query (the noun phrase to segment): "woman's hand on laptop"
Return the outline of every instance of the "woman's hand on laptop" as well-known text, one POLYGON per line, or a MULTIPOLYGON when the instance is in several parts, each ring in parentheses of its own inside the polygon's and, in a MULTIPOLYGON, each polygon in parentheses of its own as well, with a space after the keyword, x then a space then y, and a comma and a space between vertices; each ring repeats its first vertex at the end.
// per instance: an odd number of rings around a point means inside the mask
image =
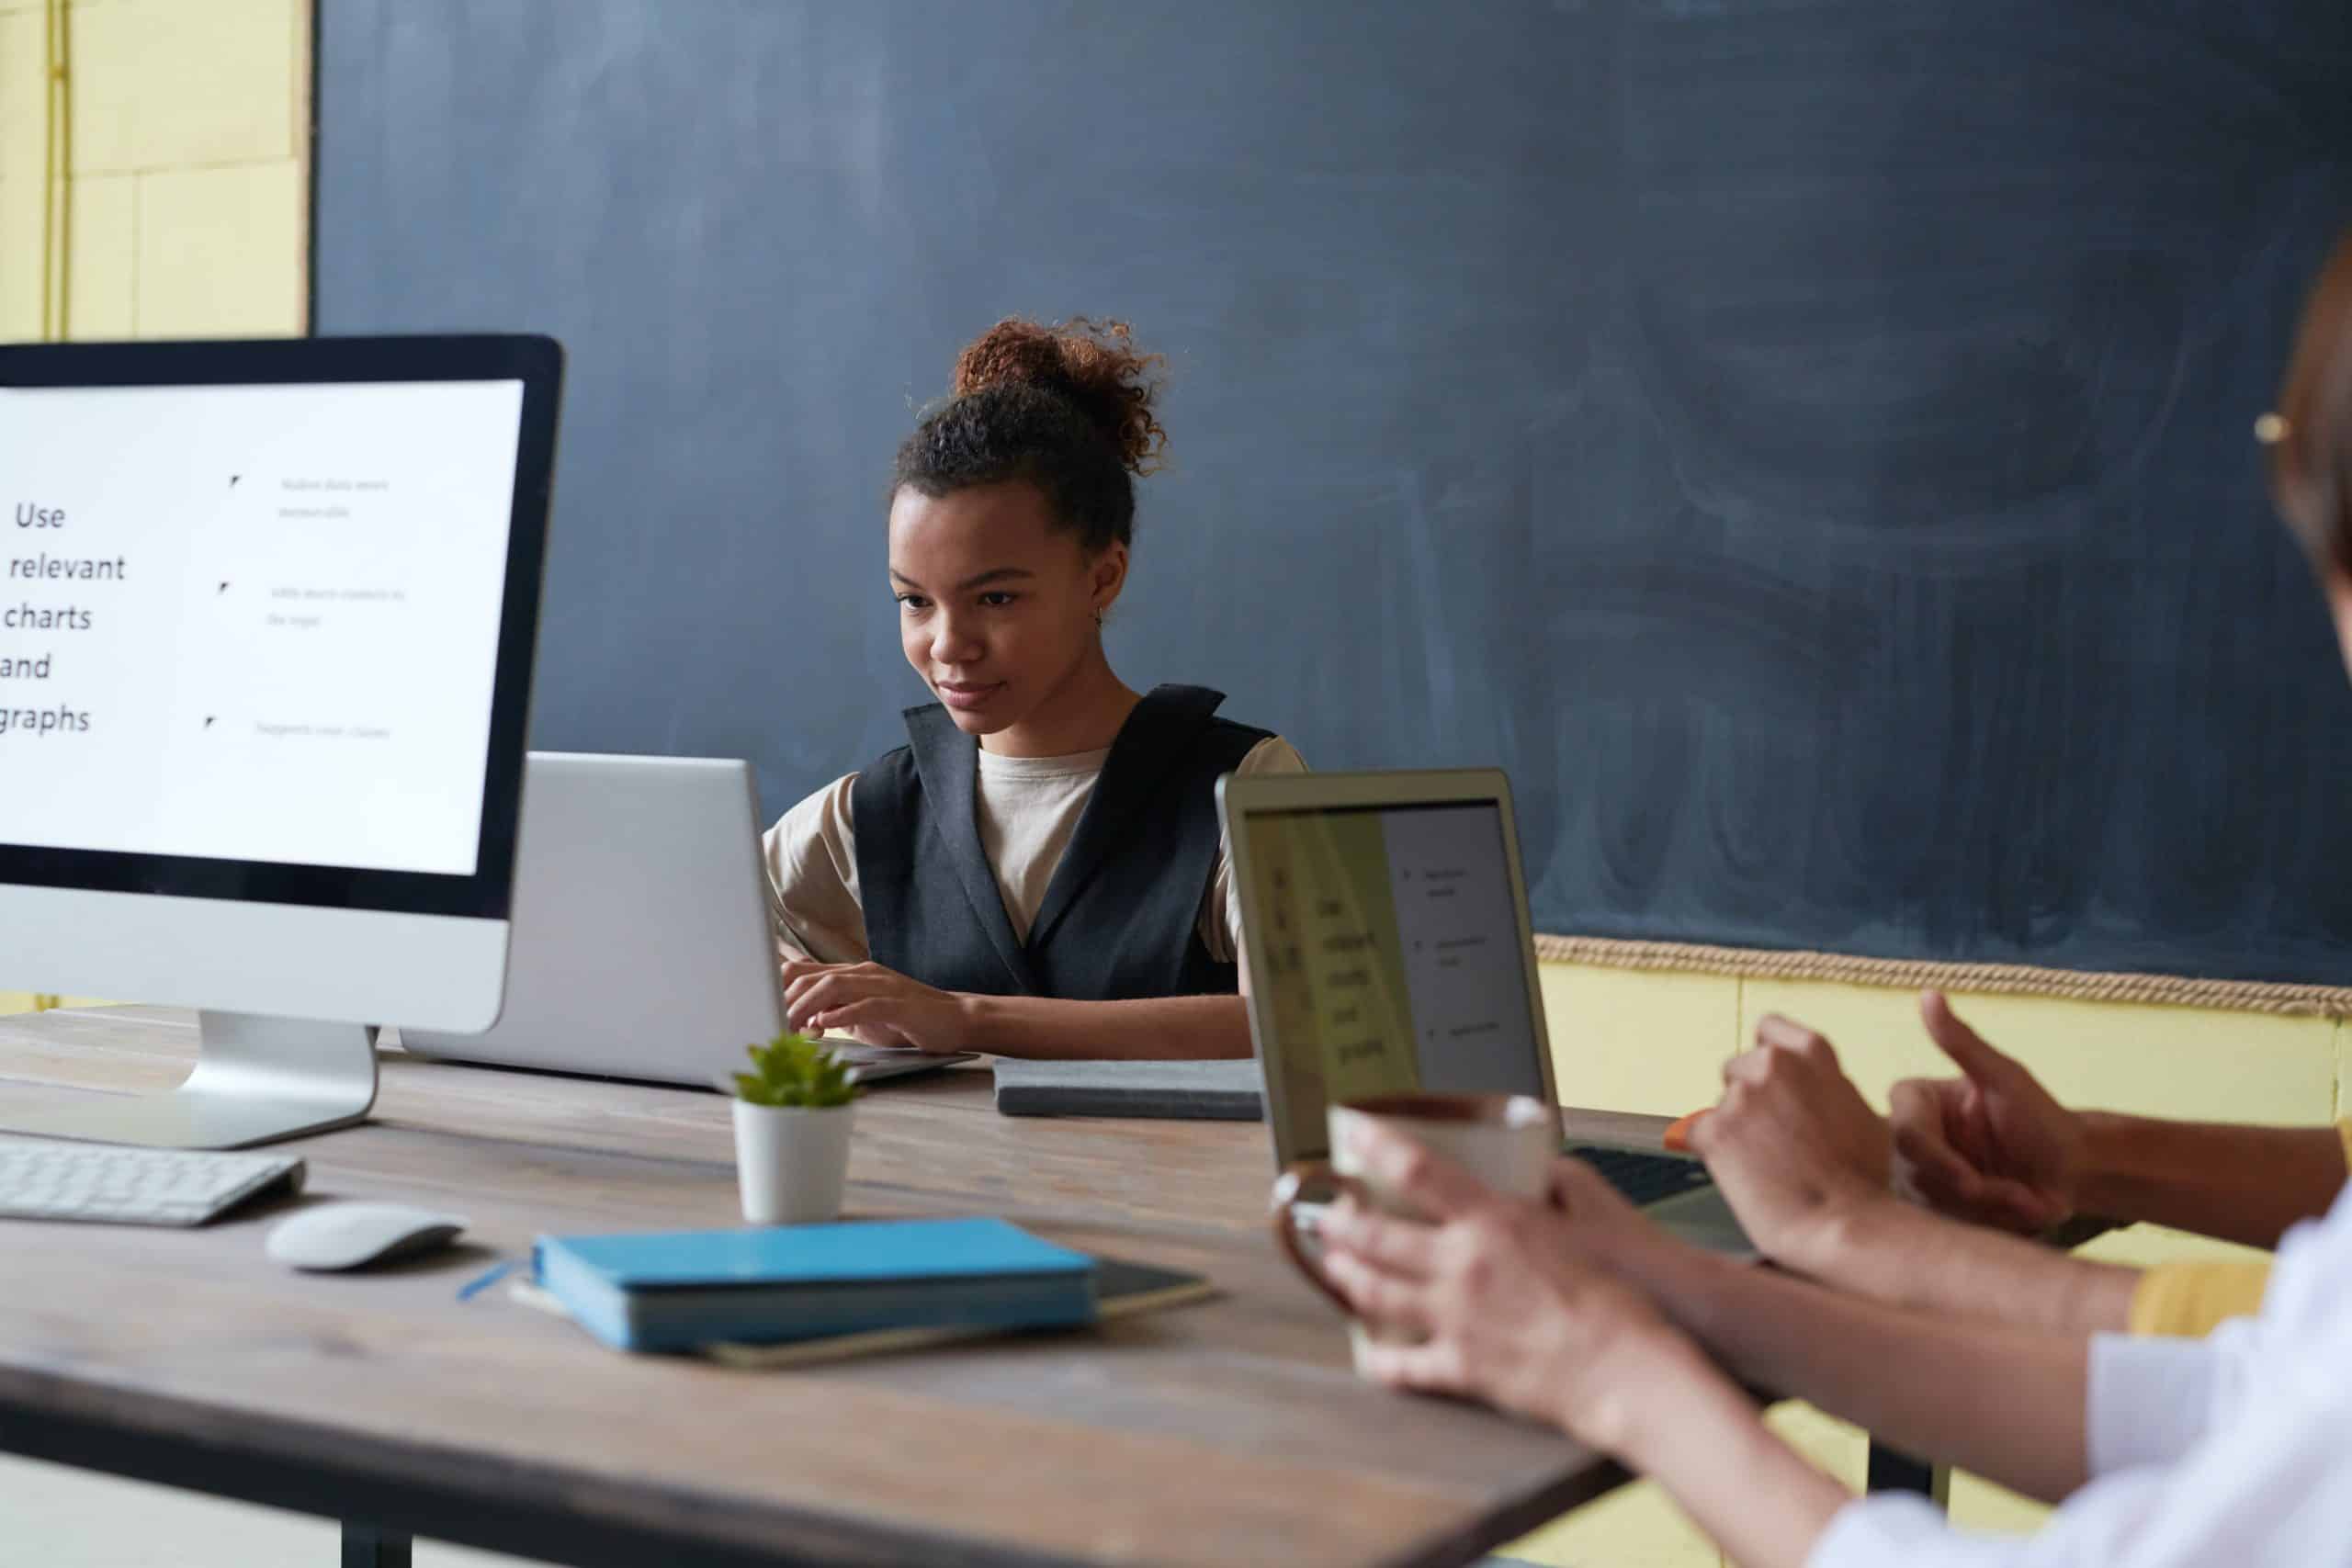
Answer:
POLYGON ((907 1048, 931 1054, 949 1054, 964 1050, 971 1031, 969 998, 933 987, 878 964, 832 964, 801 961, 782 966, 787 1026, 800 1032, 845 1033, 867 1044, 907 1048))
POLYGON ((1368 1349, 1364 1371, 1391 1386, 1472 1397, 1558 1425, 1584 1441, 1623 1456, 1634 1446, 1649 1397, 1663 1381, 1716 1375, 1695 1347, 1587 1247, 1588 1230, 1651 1229, 1588 1168, 1565 1160, 1547 1199, 1509 1198, 1487 1189, 1460 1167, 1395 1131, 1374 1126, 1353 1148, 1374 1185, 1435 1221, 1430 1224, 1369 1211, 1345 1199, 1317 1226, 1329 1275, 1366 1323, 1418 1343, 1378 1343, 1368 1349))
POLYGON ((1889 1183, 1891 1140, 1886 1122, 1874 1112, 1843 1072, 1829 1041, 1802 1025, 1773 1014, 1759 1021, 1754 1048, 1733 1057, 1724 1067, 1725 1094, 1713 1111, 1690 1125, 1689 1147, 1704 1160, 1752 1242, 1776 1263, 1815 1275, 1835 1274, 1835 1255, 1860 1213, 1896 1201, 1889 1183))

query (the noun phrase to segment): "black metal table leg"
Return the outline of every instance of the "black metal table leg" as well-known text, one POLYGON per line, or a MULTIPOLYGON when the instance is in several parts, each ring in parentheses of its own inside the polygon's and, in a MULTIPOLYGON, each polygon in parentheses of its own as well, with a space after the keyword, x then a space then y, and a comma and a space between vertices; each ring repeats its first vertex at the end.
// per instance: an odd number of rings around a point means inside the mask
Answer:
POLYGON ((1939 1507, 1949 1506, 1950 1468, 1930 1464, 1886 1446, 1872 1438, 1867 1450, 1866 1489, 1870 1492, 1909 1492, 1927 1496, 1939 1507))
POLYGON ((343 1526, 341 1568, 412 1568, 412 1540, 410 1537, 345 1521, 343 1526))

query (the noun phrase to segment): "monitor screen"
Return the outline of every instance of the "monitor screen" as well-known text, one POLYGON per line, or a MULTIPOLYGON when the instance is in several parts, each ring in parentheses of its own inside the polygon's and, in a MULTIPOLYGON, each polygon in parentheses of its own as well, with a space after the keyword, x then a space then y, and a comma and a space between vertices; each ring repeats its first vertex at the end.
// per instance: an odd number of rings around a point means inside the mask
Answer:
POLYGON ((1532 1014, 1526 946, 1498 803, 1441 804, 1250 811, 1248 824, 1265 968, 1250 976, 1262 1023, 1274 1042, 1286 1126, 1281 1146, 1309 1156, 1328 1152, 1324 1111, 1329 1100, 1408 1090, 1545 1094, 1542 1036, 1532 1014))
POLYGON ((525 391, 521 379, 180 386, 0 387, 0 839, 31 848, 471 877, 477 872, 525 391))

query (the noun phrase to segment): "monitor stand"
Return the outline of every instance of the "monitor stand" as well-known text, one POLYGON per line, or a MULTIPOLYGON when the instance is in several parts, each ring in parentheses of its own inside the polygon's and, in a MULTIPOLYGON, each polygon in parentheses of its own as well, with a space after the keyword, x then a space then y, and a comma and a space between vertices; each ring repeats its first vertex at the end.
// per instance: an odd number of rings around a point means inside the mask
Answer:
POLYGON ((376 1098, 378 1077, 375 1026, 313 1022, 236 1013, 199 1012, 199 1049, 196 1067, 178 1088, 160 1094, 99 1098, 0 1120, 0 1130, 35 1135, 171 1148, 227 1149, 276 1141, 356 1123, 367 1118, 376 1098))

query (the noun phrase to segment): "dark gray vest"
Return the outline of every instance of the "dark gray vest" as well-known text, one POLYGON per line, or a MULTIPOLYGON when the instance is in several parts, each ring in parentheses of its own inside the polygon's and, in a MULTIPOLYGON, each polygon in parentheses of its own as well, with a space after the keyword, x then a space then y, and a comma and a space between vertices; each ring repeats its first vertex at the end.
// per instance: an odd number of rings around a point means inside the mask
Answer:
POLYGON ((977 746, 937 705, 907 711, 910 746, 892 751, 859 774, 852 796, 860 894, 872 960, 934 987, 954 991, 1099 1000, 1235 992, 1238 967, 1212 960, 1198 936, 1197 922, 1220 844, 1214 784, 1270 734, 1214 716, 1224 695, 1203 688, 1162 685, 1145 697, 1122 727, 1024 943, 1017 942, 976 827, 977 746))

